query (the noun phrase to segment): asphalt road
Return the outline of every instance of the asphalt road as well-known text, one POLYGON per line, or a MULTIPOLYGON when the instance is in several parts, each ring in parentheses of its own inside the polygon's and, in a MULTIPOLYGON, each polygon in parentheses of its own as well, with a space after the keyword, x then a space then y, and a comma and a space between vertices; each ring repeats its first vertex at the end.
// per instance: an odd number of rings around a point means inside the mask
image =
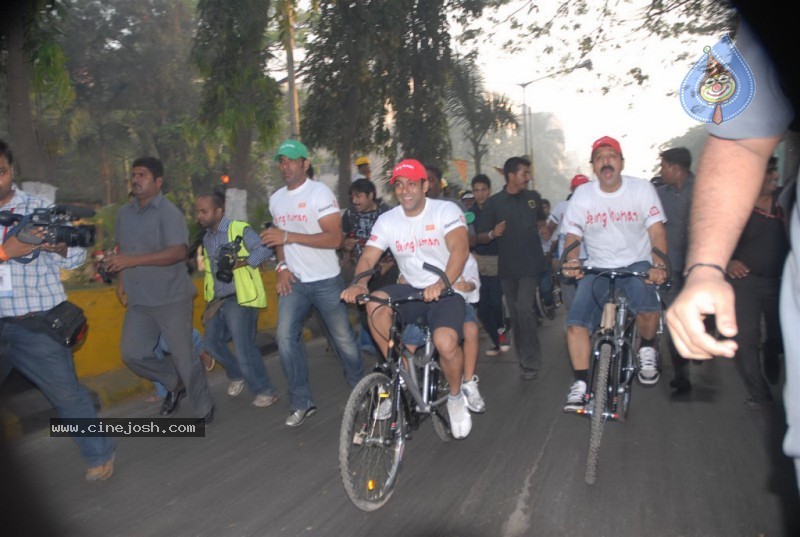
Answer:
MULTIPOLYGON (((583 478, 589 425, 587 419, 560 411, 571 380, 560 318, 541 328, 546 366, 537 381, 521 381, 513 351, 492 359, 481 355, 478 372, 489 410, 475 417, 472 434, 463 441, 441 442, 427 420, 407 445, 397 489, 388 504, 375 513, 362 513, 350 503, 340 482, 337 455, 340 420, 348 393, 340 368, 322 340, 309 345, 311 380, 319 412, 296 430, 283 426, 289 408, 285 400, 267 409, 252 408, 247 392, 235 399, 226 396, 226 377, 218 368, 209 377, 217 404, 217 417, 204 438, 118 438, 115 474, 107 483, 85 484, 80 456, 69 438, 50 438, 45 431, 29 434, 12 444, 13 469, 24 477, 23 487, 4 478, 6 516, 24 524, 18 535, 33 534, 36 527, 49 524, 48 535, 89 536, 402 536, 407 537, 616 536, 800 536, 793 519, 800 510, 791 463, 780 454, 783 418, 780 404, 758 413, 744 408, 744 390, 731 361, 719 360, 692 367, 694 391, 677 399, 670 397, 668 369, 656 387, 635 386, 629 420, 606 425, 596 485, 586 485, 583 478), (10 506, 8 497, 25 508, 10 506)), ((136 400, 104 413, 104 417, 156 417, 159 404, 136 400)), ((268 369, 279 390, 286 387, 276 354, 265 357, 268 369)), ((188 404, 178 415, 188 417, 188 404)))

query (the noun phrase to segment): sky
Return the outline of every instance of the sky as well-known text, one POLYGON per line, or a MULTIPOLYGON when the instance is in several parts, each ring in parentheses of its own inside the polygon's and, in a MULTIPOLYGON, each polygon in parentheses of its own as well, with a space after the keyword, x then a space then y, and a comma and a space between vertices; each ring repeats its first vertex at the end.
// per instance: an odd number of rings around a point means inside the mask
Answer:
MULTIPOLYGON (((525 100, 533 113, 548 112, 555 114, 562 124, 567 152, 574 155, 580 173, 590 174, 589 155, 592 141, 607 134, 621 141, 625 161, 625 174, 651 179, 657 171, 659 145, 699 124, 683 111, 677 93, 683 78, 695 62, 703 56, 703 46, 713 46, 722 36, 708 36, 685 43, 674 40, 664 41, 655 37, 628 42, 634 28, 640 24, 636 19, 637 13, 649 0, 633 0, 616 4, 626 22, 603 30, 608 43, 604 52, 593 50, 585 57, 592 60, 593 70, 578 69, 568 74, 551 77, 531 83, 525 90, 525 100), (616 87, 605 95, 600 89, 615 77, 631 82, 626 71, 638 65, 650 77, 643 86, 616 87), (680 53, 686 53, 685 59, 676 61, 680 53)), ((530 42, 518 53, 507 53, 499 46, 501 40, 509 39, 509 32, 491 28, 496 38, 481 45, 478 63, 484 74, 487 90, 510 96, 517 104, 516 112, 522 114, 523 90, 518 84, 549 75, 578 62, 561 65, 554 62, 554 57, 560 57, 562 52, 557 49, 553 55, 545 55, 543 49, 554 41, 530 42)), ((505 13, 516 10, 519 5, 510 5, 505 13)))

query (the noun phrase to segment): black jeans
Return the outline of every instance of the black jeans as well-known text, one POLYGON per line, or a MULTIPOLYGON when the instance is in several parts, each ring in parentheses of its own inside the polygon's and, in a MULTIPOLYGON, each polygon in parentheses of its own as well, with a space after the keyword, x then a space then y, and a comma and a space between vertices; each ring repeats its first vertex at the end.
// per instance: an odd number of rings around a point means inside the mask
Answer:
POLYGON ((735 296, 736 321, 738 326, 738 332, 735 338, 738 348, 735 359, 737 369, 750 396, 762 401, 772 400, 770 390, 762 372, 759 353, 763 351, 764 367, 779 367, 779 356, 782 351, 781 330, 779 319, 779 302, 780 278, 766 278, 750 274, 746 278, 732 280, 735 296), (762 314, 764 321, 766 339, 762 343, 762 314))

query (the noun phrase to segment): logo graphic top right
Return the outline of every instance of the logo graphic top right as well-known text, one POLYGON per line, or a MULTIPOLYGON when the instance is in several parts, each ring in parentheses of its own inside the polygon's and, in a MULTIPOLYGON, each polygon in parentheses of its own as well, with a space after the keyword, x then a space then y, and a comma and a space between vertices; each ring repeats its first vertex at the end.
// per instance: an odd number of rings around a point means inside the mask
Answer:
POLYGON ((698 60, 684 78, 680 90, 681 104, 688 115, 701 122, 718 124, 733 119, 744 111, 752 100, 756 90, 755 81, 751 70, 729 36, 725 35, 714 47, 705 47, 703 56, 698 60))

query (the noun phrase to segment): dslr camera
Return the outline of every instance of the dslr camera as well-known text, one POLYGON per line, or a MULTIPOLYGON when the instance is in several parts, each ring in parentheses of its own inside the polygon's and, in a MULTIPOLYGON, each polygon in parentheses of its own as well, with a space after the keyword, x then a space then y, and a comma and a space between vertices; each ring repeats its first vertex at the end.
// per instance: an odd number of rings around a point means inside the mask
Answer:
POLYGON ((53 244, 65 243, 68 247, 89 247, 95 243, 96 230, 94 225, 84 225, 72 226, 67 223, 83 218, 94 216, 95 212, 88 208, 73 206, 60 205, 55 207, 34 209, 32 213, 27 215, 21 215, 8 211, 0 211, 0 225, 7 226, 15 226, 8 232, 8 236, 15 236, 23 243, 37 245, 44 243, 53 244), (39 236, 32 233, 35 228, 44 229, 43 235, 39 236))
POLYGON ((242 240, 242 236, 238 236, 231 242, 220 246, 216 258, 216 262, 217 270, 215 275, 218 280, 225 283, 230 283, 233 279, 233 273, 235 265, 238 259, 238 252, 241 246, 242 240))

